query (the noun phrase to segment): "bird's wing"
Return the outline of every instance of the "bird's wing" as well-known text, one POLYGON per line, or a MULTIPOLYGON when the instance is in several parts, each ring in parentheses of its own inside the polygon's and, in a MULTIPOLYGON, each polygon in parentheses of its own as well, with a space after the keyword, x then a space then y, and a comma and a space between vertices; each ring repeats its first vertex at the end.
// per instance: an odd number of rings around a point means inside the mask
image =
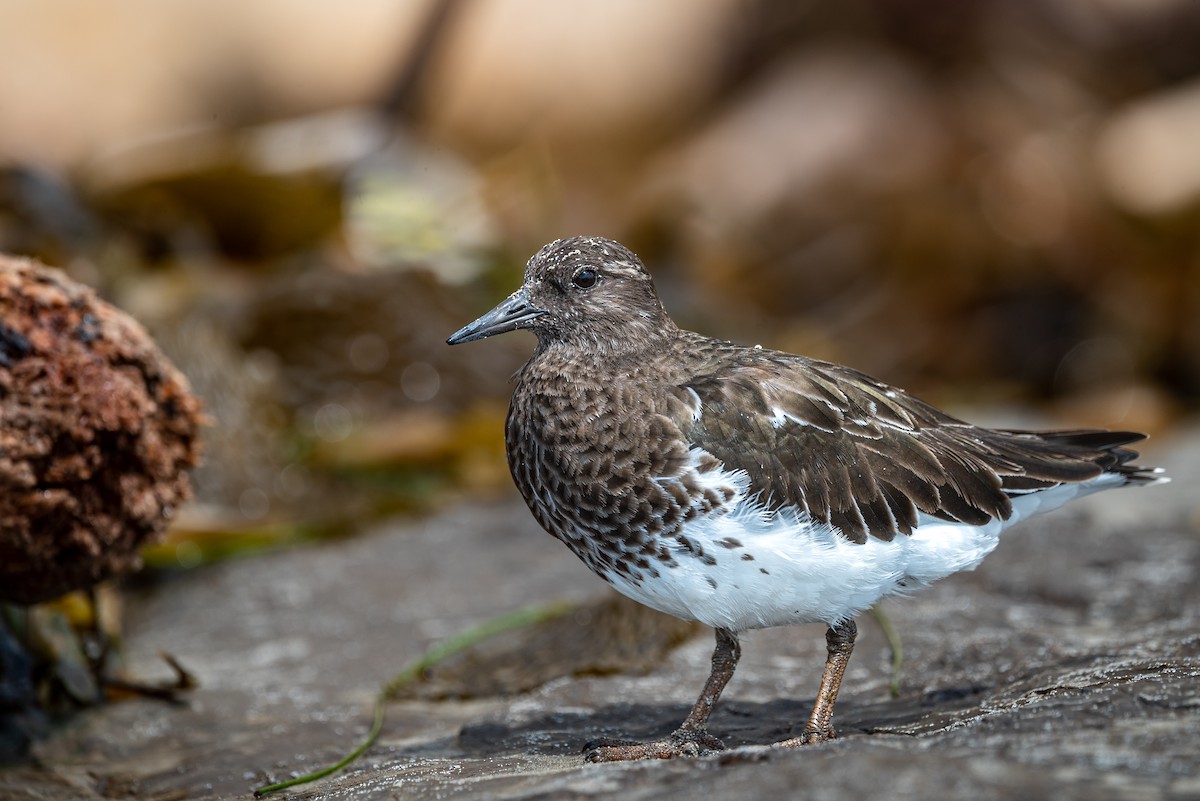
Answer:
POLYGON ((1093 478, 1108 470, 1118 469, 1137 454, 1119 446, 1143 437, 1129 432, 1079 431, 1041 433, 980 428, 958 420, 896 388, 840 365, 765 351, 753 361, 697 374, 672 389, 691 419, 676 420, 691 446, 710 453, 729 471, 745 471, 752 494, 770 509, 796 507, 853 541, 865 542, 868 536, 885 540, 913 532, 920 514, 977 525, 1012 515, 1011 496, 1093 478))

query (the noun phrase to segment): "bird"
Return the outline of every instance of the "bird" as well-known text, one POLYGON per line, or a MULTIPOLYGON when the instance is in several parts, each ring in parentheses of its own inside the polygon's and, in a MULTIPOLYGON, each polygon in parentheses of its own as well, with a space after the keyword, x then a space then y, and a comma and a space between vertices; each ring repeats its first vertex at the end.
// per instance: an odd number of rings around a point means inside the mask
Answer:
POLYGON ((656 741, 595 740, 584 747, 585 760, 595 762, 705 755, 725 747, 706 729, 709 718, 741 655, 739 635, 750 630, 814 622, 826 625, 826 660, 811 715, 798 734, 772 745, 788 749, 834 738, 833 709, 857 635, 855 616, 888 596, 911 592, 960 571, 973 569, 996 547, 1003 529, 1096 491, 1166 482, 1162 469, 1134 465, 1141 433, 1092 429, 1033 431, 975 426, 848 366, 756 346, 737 345, 679 328, 668 315, 642 260, 610 238, 579 236, 549 242, 528 261, 522 286, 491 310, 447 338, 451 346, 526 328, 538 339, 531 358, 518 372, 505 426, 507 460, 515 483, 536 521, 614 589, 650 608, 715 629, 711 671, 689 715, 673 733, 656 741))

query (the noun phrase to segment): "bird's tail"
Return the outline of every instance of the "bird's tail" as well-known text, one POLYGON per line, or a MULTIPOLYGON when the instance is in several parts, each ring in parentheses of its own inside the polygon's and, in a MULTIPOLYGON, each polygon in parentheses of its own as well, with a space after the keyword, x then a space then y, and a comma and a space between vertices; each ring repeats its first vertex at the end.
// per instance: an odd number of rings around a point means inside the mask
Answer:
POLYGON ((1132 462, 1139 457, 1138 451, 1124 446, 1146 439, 1146 435, 1136 432, 1093 429, 1042 431, 1037 432, 1012 430, 1006 432, 1025 438, 1035 438, 1046 446, 1047 450, 1056 452, 1069 459, 1090 461, 1104 474, 1121 477, 1125 483, 1146 486, 1169 482, 1162 468, 1137 465, 1132 462))

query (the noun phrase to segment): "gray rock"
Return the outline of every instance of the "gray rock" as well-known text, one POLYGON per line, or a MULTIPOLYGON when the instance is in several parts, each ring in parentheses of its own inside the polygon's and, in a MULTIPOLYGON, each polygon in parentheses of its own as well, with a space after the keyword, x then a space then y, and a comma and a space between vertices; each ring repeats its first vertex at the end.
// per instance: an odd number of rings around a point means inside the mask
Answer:
MULTIPOLYGON (((825 643, 819 626, 751 633, 744 640, 744 660, 711 724, 731 749, 713 757, 667 762, 587 765, 578 754, 582 744, 596 737, 651 737, 668 732, 683 718, 707 671, 710 636, 695 637, 644 674, 562 678, 515 697, 393 703, 380 742, 348 770, 290 794, 288 798, 677 798, 860 797, 1130 799, 1200 796, 1200 586, 1195 579, 1200 558, 1194 483, 1200 467, 1194 436, 1183 438, 1174 458, 1144 460, 1166 464, 1176 481, 1166 487, 1108 494, 1016 528, 981 568, 887 607, 907 654, 897 699, 888 694, 890 654, 877 626, 865 617, 835 718, 839 739, 795 752, 762 747, 797 731, 816 691, 825 643)), ((203 683, 184 706, 133 700, 88 712, 39 746, 39 765, 0 772, 0 796, 6 799, 245 798, 255 786, 331 763, 366 732, 375 688, 433 643, 506 610, 541 600, 593 597, 601 586, 568 552, 542 534, 516 500, 494 505, 467 505, 421 522, 396 521, 357 539, 233 562, 183 576, 132 603, 127 636, 132 673, 153 679, 160 648, 178 657, 203 683)))

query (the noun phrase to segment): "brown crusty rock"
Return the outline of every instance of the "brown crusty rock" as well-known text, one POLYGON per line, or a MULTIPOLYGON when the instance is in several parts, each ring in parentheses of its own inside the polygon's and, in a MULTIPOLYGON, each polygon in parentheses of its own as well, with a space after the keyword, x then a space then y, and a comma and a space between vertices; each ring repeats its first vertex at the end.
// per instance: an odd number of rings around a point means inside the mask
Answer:
POLYGON ((179 505, 191 496, 187 470, 197 464, 200 403, 191 393, 186 380, 165 358, 138 323, 62 273, 30 260, 0 256, 0 600, 31 605, 139 567, 138 547, 160 534, 179 505))

